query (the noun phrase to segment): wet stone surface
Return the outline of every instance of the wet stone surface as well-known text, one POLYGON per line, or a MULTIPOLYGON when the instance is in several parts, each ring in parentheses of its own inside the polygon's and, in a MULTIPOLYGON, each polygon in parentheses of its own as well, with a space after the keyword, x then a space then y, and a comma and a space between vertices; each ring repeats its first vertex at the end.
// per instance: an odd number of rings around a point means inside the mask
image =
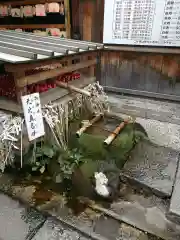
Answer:
POLYGON ((167 148, 161 147, 147 141, 139 143, 132 152, 130 159, 125 164, 121 174, 123 178, 133 181, 137 182, 145 186, 161 196, 170 197, 172 193, 173 183, 174 183, 177 166, 179 158, 179 154, 177 151, 167 148))
POLYGON ((32 240, 60 240, 58 239, 65 240, 86 240, 89 239, 81 235, 75 231, 67 228, 67 226, 63 226, 59 221, 49 218, 44 224, 43 226, 35 236, 32 240))
POLYGON ((118 229, 119 231, 120 224, 119 222, 111 218, 107 218, 106 216, 101 216, 96 222, 94 227, 94 231, 99 234, 106 237, 106 238, 110 240, 114 240, 117 239, 117 238, 119 234, 118 229))
POLYGON ((33 236, 39 229, 45 221, 46 220, 43 216, 33 209, 29 208, 26 208, 20 204, 20 203, 1 193, 0 196, 0 239, 7 240, 27 240, 32 238, 33 236))
POLYGON ((159 239, 157 238, 168 240, 176 240, 180 239, 180 226, 172 222, 167 219, 166 215, 169 205, 169 201, 161 199, 154 195, 150 194, 143 194, 143 192, 139 192, 135 191, 133 192, 131 187, 124 187, 121 193, 120 191, 121 197, 117 202, 115 202, 111 205, 110 212, 115 213, 118 217, 119 221, 124 222, 129 225, 135 227, 135 231, 140 228, 144 233, 152 234, 152 236, 156 236, 156 238, 148 236, 148 239, 159 239))
POLYGON ((54 216, 57 218, 63 219, 65 221, 75 226, 79 229, 89 234, 90 236, 93 232, 94 224, 95 219, 99 217, 99 214, 90 209, 87 209, 83 212, 77 216, 76 216, 72 213, 70 209, 69 209, 65 206, 63 206, 60 204, 49 210, 47 212, 53 216, 54 216))
POLYGON ((0 190, 4 192, 10 193, 12 191, 12 187, 14 183, 14 177, 8 174, 3 174, 5 173, 0 172, 0 190))
POLYGON ((119 238, 118 236, 117 240, 151 240, 146 233, 145 233, 130 226, 126 224, 122 223, 119 230, 119 238))

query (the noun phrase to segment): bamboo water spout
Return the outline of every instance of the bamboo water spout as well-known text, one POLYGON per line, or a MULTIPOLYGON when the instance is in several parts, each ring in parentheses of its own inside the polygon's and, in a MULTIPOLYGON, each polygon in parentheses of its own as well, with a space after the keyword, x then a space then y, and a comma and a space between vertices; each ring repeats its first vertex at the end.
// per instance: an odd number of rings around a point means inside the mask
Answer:
POLYGON ((101 119, 103 115, 101 114, 96 116, 86 124, 83 125, 82 128, 81 128, 76 132, 76 136, 79 137, 80 137, 82 133, 86 131, 87 129, 88 128, 93 125, 93 124, 101 119))
POLYGON ((129 121, 131 120, 127 119, 125 120, 119 124, 119 126, 108 136, 109 137, 105 139, 104 144, 106 145, 110 145, 112 142, 120 132, 125 126, 125 125, 129 123, 129 121))
POLYGON ((56 85, 59 87, 65 88, 65 89, 79 93, 86 96, 91 97, 92 95, 89 91, 82 89, 76 87, 70 84, 62 82, 56 81, 56 85))

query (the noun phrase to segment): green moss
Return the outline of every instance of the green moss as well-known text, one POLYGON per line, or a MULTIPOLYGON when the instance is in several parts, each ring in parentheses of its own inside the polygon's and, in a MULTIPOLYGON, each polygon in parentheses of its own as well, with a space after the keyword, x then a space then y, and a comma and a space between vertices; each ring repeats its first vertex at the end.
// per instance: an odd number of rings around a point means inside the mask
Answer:
POLYGON ((100 160, 104 160, 109 161, 109 159, 114 160, 119 168, 121 168, 124 164, 127 159, 130 152, 134 146, 141 138, 146 136, 146 133, 144 129, 138 124, 128 124, 120 133, 112 143, 111 145, 107 146, 104 145, 104 141, 110 133, 103 134, 103 131, 98 131, 95 136, 94 131, 92 135, 88 130, 88 133, 83 133, 79 139, 73 139, 74 142, 76 142, 76 147, 77 147, 82 150, 84 156, 90 158, 94 161, 100 160))

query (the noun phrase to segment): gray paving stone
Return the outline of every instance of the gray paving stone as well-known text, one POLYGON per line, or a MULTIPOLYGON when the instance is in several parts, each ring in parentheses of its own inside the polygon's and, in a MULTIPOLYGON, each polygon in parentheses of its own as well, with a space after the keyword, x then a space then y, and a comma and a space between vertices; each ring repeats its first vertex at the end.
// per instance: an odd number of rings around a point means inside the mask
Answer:
POLYGON ((121 174, 125 178, 134 181, 143 185, 150 189, 161 196, 165 196, 170 197, 172 193, 173 183, 174 183, 177 166, 179 157, 179 153, 176 151, 169 148, 161 147, 147 141, 138 143, 134 149, 131 154, 130 158, 125 164, 121 174))
POLYGON ((20 204, 20 203, 1 193, 0 196, 0 239, 5 240, 24 240, 31 239, 31 238, 41 226, 44 222, 45 221, 45 217, 44 217, 36 211, 30 208, 26 208, 20 204))
POLYGON ((86 213, 82 213, 78 216, 76 216, 65 206, 63 206, 60 204, 58 205, 52 209, 48 210, 47 212, 53 216, 57 217, 55 218, 63 219, 64 221, 68 221, 69 223, 86 232, 90 235, 92 234, 93 230, 93 223, 94 219, 93 218, 91 219, 88 215, 87 217, 86 213))
MULTIPOLYGON (((63 226, 59 221, 49 218, 44 224, 43 226, 34 237, 32 240, 76 240, 80 239, 81 235, 77 232, 73 230, 67 228, 67 226, 63 226)), ((84 240, 87 240, 87 238, 84 238, 84 240)))
POLYGON ((176 221, 178 221, 180 224, 180 166, 179 164, 177 172, 174 186, 172 195, 170 205, 168 217, 173 220, 176 221))
MULTIPOLYGON (((61 204, 59 205, 58 205, 52 209, 47 210, 47 211, 49 214, 66 223, 73 228, 77 229, 80 232, 86 236, 88 236, 88 239, 101 240, 108 240, 106 237, 94 231, 94 227, 97 220, 102 214, 93 210, 89 208, 86 208, 83 212, 78 215, 74 215, 66 206, 62 206, 61 204)), ((82 236, 79 238, 84 240, 82 236)))
POLYGON ((94 231, 102 236, 103 236, 110 240, 114 240, 117 239, 119 233, 118 232, 120 225, 120 223, 118 221, 111 218, 108 218, 104 216, 101 216, 96 222, 94 227, 94 231))
POLYGON ((136 118, 136 121, 142 125, 145 129, 151 141, 161 146, 169 147, 176 150, 180 150, 180 125, 168 123, 169 122, 164 122, 152 119, 136 118))
MULTIPOLYGON (((168 207, 168 200, 163 200, 154 195, 144 195, 141 193, 131 192, 131 189, 126 189, 119 200, 111 205, 110 213, 111 217, 114 213, 114 218, 138 229, 134 229, 135 233, 139 228, 145 233, 151 234, 157 238, 148 236, 148 239, 157 239, 159 238, 167 240, 176 240, 180 239, 180 226, 170 221, 166 218, 166 214, 168 207)), ((146 240, 146 235, 140 234, 141 238, 146 240)), ((130 233, 127 230, 125 231, 130 233)))
POLYGON ((126 224, 122 223, 119 230, 119 237, 116 239, 121 240, 149 240, 149 239, 148 235, 141 231, 130 226, 126 224))

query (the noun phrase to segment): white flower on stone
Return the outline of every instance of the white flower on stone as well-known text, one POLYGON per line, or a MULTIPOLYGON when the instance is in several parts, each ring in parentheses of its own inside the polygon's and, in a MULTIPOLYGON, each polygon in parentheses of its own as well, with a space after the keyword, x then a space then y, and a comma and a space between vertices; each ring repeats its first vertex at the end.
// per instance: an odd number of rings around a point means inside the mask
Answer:
POLYGON ((110 194, 108 190, 107 183, 108 185, 108 179, 104 173, 100 172, 95 172, 94 176, 96 181, 94 182, 96 183, 95 186, 95 190, 97 194, 103 197, 108 197, 110 194))

